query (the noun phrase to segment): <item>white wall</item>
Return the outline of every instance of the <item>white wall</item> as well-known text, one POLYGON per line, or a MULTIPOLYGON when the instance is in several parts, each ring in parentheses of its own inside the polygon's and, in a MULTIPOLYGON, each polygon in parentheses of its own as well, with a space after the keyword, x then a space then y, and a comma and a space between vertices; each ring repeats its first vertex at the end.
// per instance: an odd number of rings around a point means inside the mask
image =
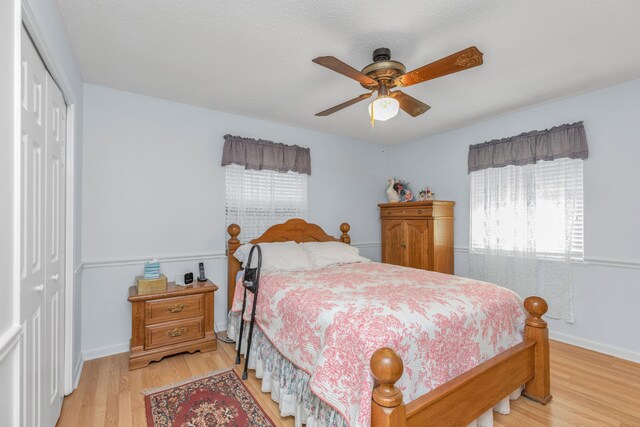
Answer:
MULTIPOLYGON (((456 274, 468 276, 468 246, 469 184, 466 169, 468 145, 564 123, 584 120, 591 153, 585 164, 585 263, 574 265, 575 324, 549 320, 553 337, 635 360, 640 360, 640 335, 627 325, 634 323, 634 303, 640 295, 640 229, 636 217, 640 209, 640 199, 633 197, 632 183, 639 181, 637 163, 640 153, 633 120, 639 116, 640 81, 636 81, 517 112, 383 151, 378 146, 273 123, 155 99, 92 85, 85 85, 84 212, 82 330, 83 353, 86 359, 128 350, 130 331, 130 307, 125 294, 135 275, 140 274, 144 258, 161 257, 163 270, 170 278, 177 272, 196 269, 197 262, 203 260, 209 277, 221 285, 225 284, 224 171, 219 165, 223 135, 227 133, 311 146, 313 174, 309 179, 311 220, 338 234, 337 225, 343 221, 352 223, 352 239, 366 255, 378 260, 380 233, 376 204, 384 199, 383 187, 387 177, 394 174, 410 181, 415 192, 429 184, 439 199, 456 200, 456 274)), ((224 286, 216 295, 216 320, 218 328, 224 329, 226 296, 224 286)))
POLYGON ((585 264, 574 264, 575 324, 569 324, 562 321, 550 321, 551 335, 566 341, 640 361, 640 329, 630 326, 637 324, 637 302, 640 298, 640 201, 636 187, 640 181, 640 144, 638 120, 640 116, 640 79, 620 85, 524 110, 399 146, 396 151, 395 170, 397 175, 410 181, 415 192, 428 184, 440 200, 456 200, 455 217, 456 275, 468 275, 469 183, 467 172, 468 146, 493 139, 511 136, 524 132, 584 120, 590 153, 584 167, 585 209, 585 264))
POLYGON ((180 270, 195 271, 199 260, 204 261, 208 276, 222 287, 216 294, 215 319, 219 329, 226 328, 226 261, 224 254, 227 237, 224 225, 225 187, 224 168, 220 166, 224 134, 231 134, 311 147, 312 173, 309 179, 309 220, 320 225, 328 232, 339 236, 339 224, 345 221, 350 223, 352 241, 361 246, 364 256, 379 257, 380 230, 376 204, 383 201, 386 180, 385 165, 391 154, 372 144, 255 119, 190 106, 87 84, 84 95, 84 147, 83 242, 82 343, 85 359, 129 350, 131 308, 126 299, 128 288, 142 271, 142 260, 154 257, 162 258, 161 269, 170 279, 180 270))

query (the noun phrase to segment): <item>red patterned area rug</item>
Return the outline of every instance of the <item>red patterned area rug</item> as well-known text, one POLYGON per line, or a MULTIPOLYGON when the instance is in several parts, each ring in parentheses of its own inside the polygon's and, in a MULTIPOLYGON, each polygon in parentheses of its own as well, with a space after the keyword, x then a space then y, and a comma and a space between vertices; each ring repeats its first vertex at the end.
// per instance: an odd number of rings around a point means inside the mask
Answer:
POLYGON ((233 369, 222 372, 217 372, 190 379, 178 384, 171 385, 146 391, 145 396, 146 417, 148 427, 208 427, 212 426, 237 427, 275 427, 273 422, 259 405, 233 369))

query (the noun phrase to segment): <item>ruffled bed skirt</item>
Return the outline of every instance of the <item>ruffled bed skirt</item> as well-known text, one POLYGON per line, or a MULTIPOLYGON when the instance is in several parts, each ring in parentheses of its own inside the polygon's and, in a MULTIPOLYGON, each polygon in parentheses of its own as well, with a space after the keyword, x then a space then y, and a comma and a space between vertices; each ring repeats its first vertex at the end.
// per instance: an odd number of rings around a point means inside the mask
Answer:
MULTIPOLYGON (((301 427, 304 423, 308 427, 348 427, 347 423, 340 413, 317 397, 309 388, 310 375, 297 367, 279 353, 259 328, 254 326, 251 351, 249 359, 249 368, 255 370, 256 377, 262 380, 261 391, 271 394, 271 398, 279 404, 281 417, 293 416, 295 420, 295 427, 301 427)), ((514 400, 521 396, 522 386, 496 404, 492 410, 488 410, 468 427, 493 427, 493 411, 504 414, 510 414, 510 400, 514 400)), ((229 312, 227 337, 236 340, 239 334, 240 317, 239 313, 229 312)), ((248 329, 248 322, 245 322, 241 354, 246 355, 248 329)))

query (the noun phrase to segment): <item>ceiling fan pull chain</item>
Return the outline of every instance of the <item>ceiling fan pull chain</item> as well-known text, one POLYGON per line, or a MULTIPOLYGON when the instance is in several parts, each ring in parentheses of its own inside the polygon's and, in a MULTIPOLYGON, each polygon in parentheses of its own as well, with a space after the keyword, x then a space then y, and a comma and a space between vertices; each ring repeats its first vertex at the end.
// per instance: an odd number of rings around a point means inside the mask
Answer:
POLYGON ((373 133, 375 121, 374 117, 374 113, 375 109, 373 107, 373 103, 368 107, 371 111, 370 119, 371 123, 371 128, 373 133))

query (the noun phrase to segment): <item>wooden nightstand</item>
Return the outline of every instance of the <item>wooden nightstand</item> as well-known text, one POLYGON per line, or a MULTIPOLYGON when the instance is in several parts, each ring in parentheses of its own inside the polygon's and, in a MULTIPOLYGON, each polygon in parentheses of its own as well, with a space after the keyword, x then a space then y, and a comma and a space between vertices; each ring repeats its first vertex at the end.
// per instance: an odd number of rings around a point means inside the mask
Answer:
POLYGON ((214 328, 214 293, 219 287, 209 281, 183 286, 178 286, 173 283, 168 283, 166 291, 152 294, 138 295, 136 286, 129 287, 129 300, 132 304, 132 335, 130 343, 129 370, 146 367, 151 361, 158 361, 166 356, 183 352, 212 351, 216 349, 217 343, 214 328))

